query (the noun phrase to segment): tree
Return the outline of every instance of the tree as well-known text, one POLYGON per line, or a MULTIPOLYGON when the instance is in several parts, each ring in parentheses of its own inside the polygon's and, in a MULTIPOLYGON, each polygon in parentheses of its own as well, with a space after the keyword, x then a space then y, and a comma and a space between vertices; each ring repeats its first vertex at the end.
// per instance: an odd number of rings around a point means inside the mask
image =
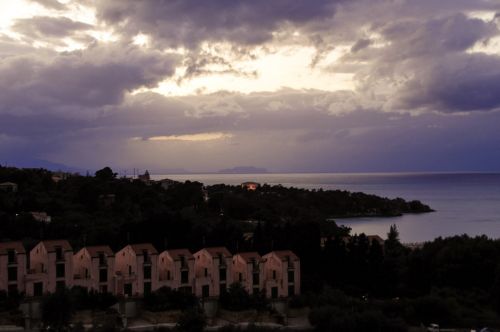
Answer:
POLYGON ((112 169, 109 167, 104 167, 103 169, 96 171, 95 175, 96 177, 97 178, 106 181, 115 179, 117 175, 117 173, 113 173, 112 169))
POLYGON ((194 308, 189 310, 183 311, 176 326, 179 331, 186 332, 199 332, 203 331, 206 325, 206 319, 204 314, 199 308, 194 308))
POLYGON ((390 226, 390 229, 388 233, 387 234, 387 239, 386 243, 389 244, 395 244, 400 243, 399 236, 399 231, 397 230, 397 226, 394 224, 390 226))
POLYGON ((246 290, 241 283, 236 282, 236 283, 231 284, 227 291, 221 295, 220 300, 221 304, 225 309, 233 311, 238 311, 245 310, 249 308, 251 304, 251 300, 250 296, 246 290))
POLYGON ((49 295, 44 298, 41 304, 42 318, 43 325, 48 329, 55 331, 63 331, 67 329, 73 314, 73 304, 68 290, 64 289, 65 290, 60 290, 55 293, 49 295))

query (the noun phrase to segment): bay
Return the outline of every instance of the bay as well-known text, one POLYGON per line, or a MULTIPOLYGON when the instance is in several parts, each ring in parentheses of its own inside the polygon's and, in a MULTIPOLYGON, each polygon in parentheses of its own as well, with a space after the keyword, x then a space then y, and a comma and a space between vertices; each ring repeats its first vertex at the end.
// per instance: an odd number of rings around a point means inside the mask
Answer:
POLYGON ((400 217, 382 218, 359 218, 339 219, 335 222, 352 228, 352 233, 377 234, 385 238, 390 226, 396 223, 402 241, 408 243, 428 241, 440 236, 444 237, 465 234, 472 236, 485 235, 491 238, 500 238, 500 173, 331 173, 268 173, 266 174, 185 174, 153 175, 154 179, 168 178, 180 181, 188 180, 201 182, 207 185, 221 183, 236 185, 246 181, 253 181, 275 185, 280 184, 287 187, 296 187, 310 189, 316 188, 346 190, 356 192, 363 192, 391 198, 401 197, 407 200, 419 200, 433 208, 437 212, 421 214, 407 214, 400 217))

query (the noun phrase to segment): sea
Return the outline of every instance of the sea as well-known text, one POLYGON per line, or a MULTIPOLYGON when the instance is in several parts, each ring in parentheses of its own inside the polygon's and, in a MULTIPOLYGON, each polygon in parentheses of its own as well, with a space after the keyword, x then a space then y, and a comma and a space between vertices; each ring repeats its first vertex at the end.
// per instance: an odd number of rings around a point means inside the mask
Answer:
POLYGON ((252 181, 274 185, 280 184, 284 186, 310 189, 319 188, 326 190, 343 190, 368 193, 390 198, 400 197, 406 200, 419 200, 431 207, 436 212, 419 214, 408 214, 398 217, 379 217, 335 219, 337 223, 352 228, 351 233, 377 234, 385 238, 390 226, 395 224, 400 234, 401 241, 405 243, 419 243, 432 240, 438 237, 446 237, 465 234, 472 236, 483 235, 495 239, 500 239, 500 173, 357 173, 353 174, 341 173, 317 173, 267 174, 185 174, 153 175, 154 179, 168 178, 179 181, 189 180, 202 182, 206 185, 223 184, 236 185, 246 181, 252 181))

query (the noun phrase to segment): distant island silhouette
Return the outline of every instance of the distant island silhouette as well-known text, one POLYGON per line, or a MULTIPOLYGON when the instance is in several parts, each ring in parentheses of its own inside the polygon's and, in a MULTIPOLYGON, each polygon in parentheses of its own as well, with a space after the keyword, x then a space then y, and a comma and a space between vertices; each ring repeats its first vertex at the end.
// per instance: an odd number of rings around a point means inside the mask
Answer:
POLYGON ((260 168, 252 166, 238 166, 236 167, 219 170, 218 173, 223 174, 251 174, 264 173, 268 173, 268 170, 264 168, 260 168))

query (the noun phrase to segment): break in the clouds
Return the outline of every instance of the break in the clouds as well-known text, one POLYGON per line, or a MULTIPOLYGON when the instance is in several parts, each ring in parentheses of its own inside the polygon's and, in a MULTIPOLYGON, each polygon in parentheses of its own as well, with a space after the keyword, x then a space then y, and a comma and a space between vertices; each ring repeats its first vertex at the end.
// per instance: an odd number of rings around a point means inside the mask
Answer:
POLYGON ((317 1, 285 0, 268 1, 224 0, 197 1, 185 0, 138 1, 126 0, 20 0, 13 5, 0 4, 0 70, 0 163, 42 159, 90 170, 106 164, 119 168, 184 169, 196 171, 210 171, 241 165, 252 165, 276 171, 398 171, 441 170, 500 170, 500 136, 497 129, 500 117, 500 2, 491 0, 321 0, 317 1))

